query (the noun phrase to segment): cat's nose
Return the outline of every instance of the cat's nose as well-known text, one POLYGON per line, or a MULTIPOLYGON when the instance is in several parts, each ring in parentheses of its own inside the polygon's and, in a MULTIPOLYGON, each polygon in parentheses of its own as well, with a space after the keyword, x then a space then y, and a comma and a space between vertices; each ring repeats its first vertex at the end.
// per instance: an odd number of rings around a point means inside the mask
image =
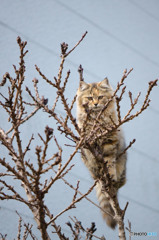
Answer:
POLYGON ((94 106, 97 107, 98 103, 94 103, 94 106))

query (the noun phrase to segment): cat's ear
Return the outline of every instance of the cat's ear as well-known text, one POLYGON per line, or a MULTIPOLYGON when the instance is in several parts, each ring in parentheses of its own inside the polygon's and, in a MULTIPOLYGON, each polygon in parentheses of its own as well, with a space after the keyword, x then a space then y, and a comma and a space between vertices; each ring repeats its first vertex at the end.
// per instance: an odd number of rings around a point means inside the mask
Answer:
POLYGON ((89 85, 83 81, 80 81, 79 87, 80 91, 83 91, 89 88, 89 85))
POLYGON ((99 86, 102 88, 109 88, 110 87, 109 82, 107 76, 104 80, 99 83, 99 86))

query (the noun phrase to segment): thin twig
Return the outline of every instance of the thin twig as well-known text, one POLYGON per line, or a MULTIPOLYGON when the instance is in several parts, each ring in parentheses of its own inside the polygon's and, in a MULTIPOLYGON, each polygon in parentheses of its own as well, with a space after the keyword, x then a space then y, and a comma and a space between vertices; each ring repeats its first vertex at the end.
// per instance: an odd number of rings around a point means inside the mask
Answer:
MULTIPOLYGON (((97 182, 95 181, 94 183, 85 194, 78 198, 74 200, 74 197, 72 203, 66 208, 54 217, 52 217, 54 218, 50 220, 47 224, 48 225, 49 225, 53 222, 60 216, 65 212, 69 210, 73 207, 75 206, 75 204, 79 202, 84 198, 91 193, 95 186, 97 182)), ((77 188, 76 191, 77 193, 77 188)))
POLYGON ((75 49, 83 40, 87 34, 89 32, 86 31, 81 38, 77 43, 69 52, 65 54, 65 57, 67 57, 71 52, 75 50, 75 49))

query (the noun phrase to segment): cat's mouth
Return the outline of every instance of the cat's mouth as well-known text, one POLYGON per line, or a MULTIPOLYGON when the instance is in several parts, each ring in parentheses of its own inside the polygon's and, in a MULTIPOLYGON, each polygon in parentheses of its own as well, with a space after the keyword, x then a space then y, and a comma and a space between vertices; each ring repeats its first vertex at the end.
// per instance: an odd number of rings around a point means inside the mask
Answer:
POLYGON ((103 108, 100 106, 95 106, 91 108, 91 110, 97 112, 95 111, 99 111, 103 108))
POLYGON ((83 105, 83 107, 84 107, 86 112, 97 112, 102 111, 100 110, 104 107, 99 105, 95 106, 91 106, 91 107, 87 105, 83 105))

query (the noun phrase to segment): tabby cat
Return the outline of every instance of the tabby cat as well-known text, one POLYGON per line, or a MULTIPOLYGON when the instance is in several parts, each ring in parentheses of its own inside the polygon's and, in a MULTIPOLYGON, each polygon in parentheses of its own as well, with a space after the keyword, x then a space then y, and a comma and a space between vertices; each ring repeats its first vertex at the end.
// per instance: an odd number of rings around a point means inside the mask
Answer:
MULTIPOLYGON (((85 135, 88 136, 92 128, 94 122, 100 112, 114 93, 112 87, 111 87, 107 78, 104 79, 104 80, 98 83, 87 84, 83 81, 80 81, 80 85, 77 94, 77 114, 78 124, 81 129, 83 129, 85 135)), ((103 136, 96 141, 96 145, 102 154, 102 159, 103 163, 107 162, 108 171, 113 181, 117 186, 114 194, 117 194, 119 188, 125 184, 126 180, 126 162, 127 158, 126 154, 121 154, 125 148, 125 142, 121 127, 118 129, 110 133, 103 136)), ((103 164, 95 159, 92 153, 86 148, 81 148, 82 155, 82 159, 94 179, 98 179, 102 177, 103 171, 103 164)), ((103 218, 105 219, 108 226, 115 229, 116 223, 113 217, 114 213, 106 197, 102 191, 102 187, 99 181, 96 186, 96 191, 100 206, 105 212, 102 211, 103 218), (110 213, 111 215, 107 214, 106 212, 110 213)), ((100 124, 100 128, 97 133, 105 132, 104 131, 112 126, 112 122, 116 123, 118 122, 116 110, 115 99, 113 98, 101 115, 99 120, 100 124)))

